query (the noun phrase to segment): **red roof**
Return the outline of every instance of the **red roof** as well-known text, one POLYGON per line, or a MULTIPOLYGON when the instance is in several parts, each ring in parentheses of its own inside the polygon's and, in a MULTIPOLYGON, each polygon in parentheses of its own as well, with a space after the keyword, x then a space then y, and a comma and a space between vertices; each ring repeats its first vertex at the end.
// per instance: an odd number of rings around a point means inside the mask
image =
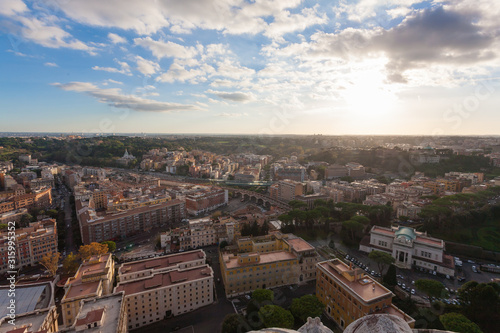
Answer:
POLYGON ((100 309, 94 310, 87 313, 87 315, 83 318, 77 320, 76 322, 76 326, 92 324, 92 323, 101 321, 104 311, 104 307, 100 309))

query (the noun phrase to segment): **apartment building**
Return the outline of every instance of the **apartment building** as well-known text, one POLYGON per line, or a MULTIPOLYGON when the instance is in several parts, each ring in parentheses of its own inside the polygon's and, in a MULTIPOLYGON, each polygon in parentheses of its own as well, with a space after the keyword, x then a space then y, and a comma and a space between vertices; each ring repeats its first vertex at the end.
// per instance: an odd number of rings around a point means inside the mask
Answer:
MULTIPOLYGON (((13 196, 7 198, 0 203, 0 213, 3 213, 22 208, 46 208, 52 204, 52 196, 50 188, 45 188, 40 190, 32 191, 32 193, 18 195, 18 191, 12 192, 13 196)), ((13 187, 16 188, 16 186, 13 187)))
POLYGON ((199 192, 192 194, 186 195, 186 207, 188 214, 195 216, 215 210, 220 207, 227 205, 228 201, 228 191, 223 189, 212 189, 205 191, 199 192))
POLYGON ((287 202, 294 200, 298 196, 305 195, 305 187, 303 183, 287 179, 278 182, 278 186, 277 199, 282 201, 287 202))
MULTIPOLYGON (((31 223, 29 227, 18 229, 15 230, 16 249, 16 269, 37 264, 41 260, 43 256, 49 253, 53 253, 57 251, 58 243, 56 221, 53 219, 48 219, 37 222, 31 223)), ((9 238, 12 236, 6 227, 0 234, 0 272, 5 272, 12 269, 8 264, 8 246, 9 238)))
POLYGON ((124 333, 128 332, 127 323, 127 313, 125 309, 124 296, 124 292, 85 299, 80 302, 80 309, 71 327, 60 330, 61 333, 86 332, 94 332, 99 333, 103 332, 108 333, 124 333))
POLYGON ((403 312, 392 304, 393 293, 369 276, 361 268, 353 268, 352 264, 348 265, 338 259, 324 261, 316 264, 316 295, 320 301, 325 305, 325 314, 332 319, 343 329, 356 320, 370 314, 389 314, 397 316, 405 321, 410 327, 414 327, 415 320, 403 312))
POLYGON ((277 169, 275 173, 276 175, 276 179, 279 180, 283 180, 287 179, 292 180, 298 182, 304 182, 306 179, 306 168, 302 166, 286 166, 286 167, 279 169, 277 169))
POLYGON ((213 303, 214 299, 213 271, 209 265, 202 265, 183 269, 178 268, 170 271, 153 273, 153 275, 119 282, 115 289, 115 292, 124 292, 124 299, 127 315, 127 323, 128 329, 135 329, 169 317, 178 315, 195 310, 202 307, 213 303))
POLYGON ((395 265, 401 268, 409 269, 413 266, 423 268, 430 271, 435 271, 440 274, 454 276, 455 270, 454 261, 452 257, 444 253, 445 249, 445 244, 443 240, 427 236, 427 233, 418 232, 414 228, 398 226, 399 227, 386 228, 378 226, 373 226, 370 232, 370 235, 363 238, 360 244, 360 251, 369 253, 374 250, 384 251, 391 254, 395 259, 395 265))
POLYGON ((157 273, 174 270, 181 270, 192 267, 205 265, 206 261, 206 253, 202 250, 195 250, 187 252, 147 259, 123 263, 118 270, 118 279, 120 282, 132 280, 140 278, 152 276, 157 273))
POLYGON ((76 205, 82 238, 83 244, 89 244, 92 242, 100 242, 111 239, 124 238, 128 236, 156 228, 170 226, 180 223, 185 217, 185 202, 181 200, 177 199, 162 203, 137 208, 121 212, 117 212, 98 214, 93 210, 83 206, 78 201, 76 205))
POLYGON ((84 261, 80 266, 74 277, 69 278, 64 285, 65 294, 61 302, 61 310, 63 317, 63 325, 67 327, 71 326, 80 311, 81 301, 85 299, 97 297, 110 294, 113 286, 115 267, 114 261, 111 254, 98 256, 94 256, 84 261))

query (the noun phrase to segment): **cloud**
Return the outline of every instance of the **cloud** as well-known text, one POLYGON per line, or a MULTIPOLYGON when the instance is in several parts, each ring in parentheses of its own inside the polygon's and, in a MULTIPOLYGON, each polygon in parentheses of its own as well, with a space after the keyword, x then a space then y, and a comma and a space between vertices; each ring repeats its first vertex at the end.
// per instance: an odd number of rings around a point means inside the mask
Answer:
POLYGON ((302 10, 301 14, 292 14, 288 11, 282 11, 275 15, 274 20, 266 29, 264 35, 265 35, 271 38, 278 38, 287 33, 298 31, 302 31, 311 26, 318 24, 324 24, 328 22, 328 16, 324 13, 320 15, 317 11, 317 7, 314 8, 306 8, 302 10))
POLYGON ((0 14, 3 15, 7 16, 11 16, 29 11, 27 7, 23 1, 19 0, 3 0, 1 5, 0 8, 0 14))
POLYGON ((225 92, 221 91, 207 90, 206 92, 210 94, 214 95, 220 98, 236 102, 242 102, 244 103, 249 102, 255 100, 255 98, 252 93, 234 92, 225 92))
POLYGON ((92 68, 93 70, 110 72, 111 73, 118 73, 131 76, 132 75, 131 73, 130 66, 128 63, 120 61, 116 59, 113 60, 120 66, 120 68, 110 67, 93 66, 92 68))
POLYGON ((248 116, 248 114, 246 113, 241 114, 237 113, 220 113, 216 115, 219 117, 233 118, 237 117, 248 116))
POLYGON ((114 80, 112 79, 107 79, 106 82, 111 83, 122 85, 123 85, 123 82, 114 80))
POLYGON ((137 70, 143 74, 147 76, 155 74, 156 72, 160 70, 160 68, 159 64, 152 61, 148 60, 145 59, 140 56, 136 56, 135 58, 137 66, 137 70))
POLYGON ((128 41, 124 38, 114 33, 108 33, 108 39, 114 44, 128 43, 126 42, 128 41))
POLYGON ((47 62, 43 64, 46 66, 49 67, 60 67, 55 63, 51 62, 47 62))
POLYGON ((134 41, 135 45, 139 45, 146 49, 150 50, 154 56, 158 59, 165 58, 173 58, 188 59, 194 57, 197 53, 196 48, 192 47, 186 47, 176 43, 170 41, 154 40, 148 36, 144 38, 135 38, 134 41))
POLYGON ((71 82, 66 84, 56 83, 52 83, 52 85, 66 91, 70 91, 84 93, 97 99, 99 102, 108 104, 110 106, 118 108, 124 108, 142 112, 161 112, 182 111, 197 110, 198 108, 193 105, 166 102, 162 102, 143 98, 132 95, 126 95, 122 93, 121 89, 116 88, 102 89, 91 83, 87 82, 71 82))

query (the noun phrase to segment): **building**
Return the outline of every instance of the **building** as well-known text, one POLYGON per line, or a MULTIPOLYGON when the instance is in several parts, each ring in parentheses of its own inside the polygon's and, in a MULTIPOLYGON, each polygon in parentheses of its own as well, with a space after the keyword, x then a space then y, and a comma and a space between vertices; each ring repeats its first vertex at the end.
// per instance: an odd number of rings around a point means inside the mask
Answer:
POLYGON ((276 179, 279 180, 286 180, 284 179, 292 180, 298 182, 304 182, 305 180, 306 172, 306 168, 302 166, 287 166, 287 167, 276 170, 276 179))
POLYGON ((78 219, 80 224, 80 228, 83 244, 89 244, 92 242, 101 242, 105 240, 124 238, 131 235, 150 230, 154 228, 172 226, 181 222, 185 217, 185 202, 179 199, 175 199, 167 202, 136 208, 124 211, 98 214, 93 210, 83 206, 78 200, 76 206, 78 219))
POLYGON ((440 274, 454 276, 455 272, 454 262, 452 257, 444 253, 445 249, 445 245, 444 241, 436 238, 430 237, 425 233, 419 232, 413 228, 400 226, 398 227, 386 228, 378 226, 373 226, 369 235, 362 239, 359 250, 368 253, 374 250, 384 251, 391 254, 395 260, 395 265, 401 268, 408 269, 415 267, 419 267, 431 271, 435 271, 440 274))
POLYGON ((128 332, 127 323, 127 314, 125 309, 124 296, 124 292, 101 296, 81 300, 80 309, 71 327, 60 330, 61 333, 85 332, 108 333, 124 333, 128 332))
POLYGON ((154 276, 154 274, 178 269, 180 270, 192 267, 205 265, 206 261, 206 255, 204 251, 199 250, 192 251, 153 258, 123 263, 118 270, 118 279, 120 282, 132 280, 144 277, 154 276))
POLYGON ((307 204, 307 208, 309 209, 313 209, 314 208, 314 204, 316 200, 322 200, 327 201, 329 200, 329 196, 322 194, 311 194, 309 195, 300 195, 295 197, 295 200, 301 201, 307 204))
POLYGON ((38 190, 33 190, 32 193, 24 194, 24 190, 18 189, 17 182, 13 190, 6 193, 12 195, 0 202, 0 214, 3 213, 22 208, 46 208, 52 205, 52 199, 51 188, 45 188, 38 190))
POLYGON ((128 329, 134 329, 162 320, 171 316, 175 316, 198 309, 204 306, 212 304, 214 299, 213 271, 209 265, 202 265, 182 269, 178 268, 164 272, 157 272, 150 276, 119 282, 115 289, 115 292, 124 292, 125 295, 124 299, 127 316, 127 322, 128 329))
POLYGON ((392 304, 393 293, 366 274, 362 268, 353 268, 351 263, 348 265, 338 259, 324 261, 316 264, 317 271, 316 276, 316 295, 320 301, 325 305, 325 314, 332 319, 343 329, 356 320, 370 314, 390 314, 398 316, 412 327, 414 326, 415 320, 403 312, 392 304))
POLYGON ((293 180, 286 179, 278 182, 278 195, 277 199, 281 201, 288 202, 294 200, 297 196, 301 196, 305 194, 305 188, 304 184, 293 180))
POLYGON ((56 220, 52 219, 47 219, 37 222, 30 223, 29 227, 13 230, 9 230, 9 226, 0 233, 0 272, 5 272, 8 270, 14 270, 9 265, 9 250, 9 239, 15 235, 16 246, 15 263, 17 269, 28 266, 34 266, 41 260, 43 256, 49 253, 57 252, 58 244, 56 220))
POLYGON ((220 189, 213 189, 199 192, 192 194, 186 195, 185 199, 186 203, 186 207, 188 214, 195 216, 209 212, 217 209, 222 206, 227 205, 228 201, 228 190, 220 189))
POLYGON ((123 165, 128 165, 130 162, 135 160, 136 158, 131 154, 129 154, 127 149, 126 148, 124 155, 116 161, 119 163, 123 165))
MULTIPOLYGON (((11 318, 8 316, 3 317, 0 321, 0 333, 50 333, 59 332, 57 320, 58 314, 55 305, 48 308, 37 310, 25 313, 16 313, 14 324, 10 323, 11 318)), ((5 302, 5 307, 7 306, 5 302)))
POLYGON ((80 312, 82 300, 110 294, 112 291, 114 279, 115 267, 114 261, 111 254, 98 256, 94 256, 84 261, 80 266, 74 277, 69 278, 64 285, 65 294, 61 302, 61 310, 63 318, 63 324, 66 328, 72 325, 80 312))
POLYGON ((325 171, 325 178, 328 179, 339 178, 348 176, 348 170, 346 166, 335 164, 328 166, 325 171))
POLYGON ((260 288, 271 288, 309 281, 315 279, 315 264, 319 261, 319 257, 314 247, 302 239, 292 234, 283 234, 279 232, 275 234, 257 237, 247 237, 238 239, 235 253, 225 252, 220 254, 220 265, 227 298, 248 293, 260 288))

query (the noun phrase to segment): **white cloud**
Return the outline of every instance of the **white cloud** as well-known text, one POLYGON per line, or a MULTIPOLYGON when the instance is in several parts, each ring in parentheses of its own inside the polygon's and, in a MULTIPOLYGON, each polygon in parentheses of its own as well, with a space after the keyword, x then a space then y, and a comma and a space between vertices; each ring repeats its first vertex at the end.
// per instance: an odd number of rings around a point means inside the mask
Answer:
POLYGON ((114 33, 108 33, 108 39, 114 44, 118 44, 127 43, 127 40, 124 38, 114 33))
POLYGON ((135 58, 137 66, 137 70, 143 74, 148 76, 151 75, 155 74, 156 72, 160 70, 160 68, 159 64, 152 61, 148 60, 145 59, 140 56, 136 56, 135 58))
POLYGON ((292 14, 288 11, 282 11, 275 15, 274 20, 266 29, 264 35, 265 35, 271 38, 278 38, 287 33, 298 31, 302 31, 307 28, 314 25, 327 23, 328 19, 327 15, 325 13, 319 14, 317 8, 306 8, 302 10, 301 14, 292 14))
POLYGON ((122 85, 123 85, 123 82, 114 80, 112 79, 107 79, 106 82, 111 83, 122 85))
POLYGON ((49 67, 60 67, 55 63, 51 62, 47 62, 43 64, 46 66, 49 67))
POLYGON ((179 44, 168 41, 154 40, 148 36, 144 38, 135 38, 134 41, 135 45, 139 45, 146 49, 150 50, 154 56, 158 59, 165 58, 179 58, 183 59, 190 58, 194 57, 197 53, 196 48, 192 47, 186 47, 179 44))
POLYGON ((110 67, 93 66, 92 68, 93 70, 110 72, 111 73, 118 73, 130 76, 132 75, 131 73, 130 66, 128 63, 120 61, 116 59, 114 59, 116 63, 120 66, 120 68, 110 67))
POLYGON ((29 10, 28 9, 24 2, 20 0, 3 0, 1 5, 0 8, 0 14, 7 16, 12 16, 21 13, 27 12, 29 10))
POLYGON ((51 84, 65 91, 72 91, 86 94, 96 98, 99 102, 107 104, 112 107, 129 109, 137 111, 152 112, 161 112, 182 111, 197 110, 198 108, 193 105, 157 101, 132 95, 126 95, 122 93, 121 89, 115 88, 102 89, 91 83, 87 82, 71 82, 66 84, 56 83, 51 84))

